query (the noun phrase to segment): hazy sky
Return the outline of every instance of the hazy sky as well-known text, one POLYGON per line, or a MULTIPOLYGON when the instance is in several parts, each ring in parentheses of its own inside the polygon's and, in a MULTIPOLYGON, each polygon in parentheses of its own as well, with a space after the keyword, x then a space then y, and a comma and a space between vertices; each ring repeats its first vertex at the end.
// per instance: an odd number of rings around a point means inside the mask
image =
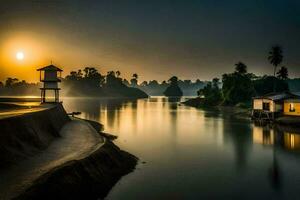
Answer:
POLYGON ((160 0, 135 0, 94 0, 47 0, 43 1, 33 0, 1 0, 0 9, 0 81, 9 76, 14 76, 34 82, 38 77, 35 70, 38 66, 48 64, 52 61, 63 68, 66 75, 71 70, 86 66, 96 66, 102 74, 109 70, 119 70, 127 79, 133 73, 138 73, 141 80, 157 79, 162 80, 176 74, 180 79, 196 79, 207 80, 233 70, 235 62, 244 61, 248 66, 249 71, 259 74, 272 74, 272 67, 267 60, 267 54, 270 47, 274 44, 281 44, 284 49, 284 65, 288 67, 291 77, 300 76, 300 0, 294 0, 160 0), (15 54, 19 51, 24 51, 25 57, 24 61, 16 61, 15 54))

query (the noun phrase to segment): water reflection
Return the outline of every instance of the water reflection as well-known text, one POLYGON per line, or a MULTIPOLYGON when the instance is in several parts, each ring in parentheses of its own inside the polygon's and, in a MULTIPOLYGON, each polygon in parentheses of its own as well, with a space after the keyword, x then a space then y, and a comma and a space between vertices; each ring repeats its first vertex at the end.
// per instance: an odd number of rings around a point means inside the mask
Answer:
POLYGON ((146 199, 168 199, 179 197, 186 199, 219 199, 225 197, 229 199, 243 198, 254 199, 268 198, 273 199, 278 198, 278 193, 282 193, 283 197, 297 197, 297 186, 300 181, 300 132, 289 128, 273 126, 259 126, 244 120, 235 119, 229 109, 225 111, 218 109, 197 109, 178 104, 184 99, 174 99, 157 97, 147 99, 128 101, 130 100, 101 99, 64 99, 64 105, 68 111, 82 111, 81 117, 98 121, 103 123, 107 132, 118 135, 118 140, 115 141, 120 147, 134 154, 147 163, 137 167, 140 169, 122 179, 121 183, 116 186, 107 199, 146 199))
POLYGON ((289 151, 296 151, 300 150, 300 129, 294 128, 291 131, 291 128, 277 125, 276 126, 266 125, 264 126, 254 125, 252 131, 253 129, 253 142, 257 144, 268 145, 266 146, 271 145, 275 148, 278 146, 284 150, 289 151))
POLYGON ((242 170, 246 167, 248 158, 252 147, 251 136, 251 129, 249 129, 249 126, 245 126, 245 122, 231 123, 227 120, 225 121, 229 123, 224 123, 224 138, 232 143, 234 150, 235 157, 236 167, 238 170, 242 170))
POLYGON ((300 130, 295 128, 287 127, 276 125, 263 125, 265 126, 254 125, 252 131, 253 129, 253 143, 260 144, 266 146, 272 147, 272 164, 269 169, 269 177, 272 188, 279 191, 282 189, 282 180, 284 176, 284 172, 280 166, 280 162, 278 158, 279 150, 283 150, 286 153, 292 153, 300 150, 300 130), (287 131, 292 131, 292 133, 287 131))
POLYGON ((266 126, 254 126, 252 130, 253 130, 253 142, 258 144, 267 145, 273 145, 274 143, 274 132, 273 130, 266 126))

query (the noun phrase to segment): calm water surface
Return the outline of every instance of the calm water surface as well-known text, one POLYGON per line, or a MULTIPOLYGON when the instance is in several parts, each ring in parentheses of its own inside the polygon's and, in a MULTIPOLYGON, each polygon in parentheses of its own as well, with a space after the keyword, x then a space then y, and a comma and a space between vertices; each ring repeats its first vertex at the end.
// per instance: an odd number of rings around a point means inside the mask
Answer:
POLYGON ((300 199, 299 191, 300 187, 300 135, 294 130, 263 127, 254 125, 248 121, 234 118, 229 111, 209 110, 196 109, 177 104, 179 100, 160 97, 152 98, 134 101, 84 99, 64 99, 64 105, 67 111, 82 111, 81 117, 98 121, 104 124, 106 132, 118 135, 117 145, 140 158, 140 162, 134 172, 122 178, 108 195, 107 199, 218 199, 300 199))

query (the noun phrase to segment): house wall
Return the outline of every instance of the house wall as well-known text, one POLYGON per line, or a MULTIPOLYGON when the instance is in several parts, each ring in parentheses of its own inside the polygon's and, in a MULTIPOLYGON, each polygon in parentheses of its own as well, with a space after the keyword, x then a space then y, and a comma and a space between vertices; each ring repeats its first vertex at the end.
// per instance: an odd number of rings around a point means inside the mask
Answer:
POLYGON ((266 99, 254 99, 253 102, 253 109, 256 110, 262 110, 263 108, 263 103, 269 103, 270 105, 270 110, 268 111, 272 112, 279 111, 281 108, 282 110, 282 105, 278 104, 275 104, 272 100, 266 99))
POLYGON ((262 99, 254 99, 253 102, 253 109, 258 110, 262 110, 262 99))
POLYGON ((300 102, 293 102, 289 101, 291 102, 284 102, 284 115, 300 116, 300 102), (293 105, 295 109, 295 111, 290 111, 290 104, 294 104, 293 105))
POLYGON ((281 103, 275 103, 275 112, 283 112, 283 104, 281 103))

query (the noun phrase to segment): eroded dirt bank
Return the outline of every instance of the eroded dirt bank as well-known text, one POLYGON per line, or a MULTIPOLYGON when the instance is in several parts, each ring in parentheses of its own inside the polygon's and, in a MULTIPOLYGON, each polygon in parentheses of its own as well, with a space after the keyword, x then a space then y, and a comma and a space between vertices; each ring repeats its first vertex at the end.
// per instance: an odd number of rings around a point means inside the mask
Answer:
POLYGON ((82 159, 68 162, 56 168, 45 174, 35 181, 32 186, 16 199, 20 200, 47 199, 102 199, 107 195, 110 190, 122 176, 132 172, 135 168, 138 159, 134 156, 126 152, 121 150, 109 140, 106 140, 104 144, 93 152, 88 156, 82 159))
POLYGON ((126 152, 121 150, 110 141, 116 137, 103 133, 103 126, 96 122, 71 118, 69 118, 66 112, 61 104, 57 104, 30 112, 23 112, 19 111, 15 115, 13 108, 9 113, 11 114, 0 119, 0 168, 0 173, 2 180, 0 183, 0 199, 100 199, 105 197, 117 181, 123 176, 134 170, 138 159, 134 156, 126 152))
POLYGON ((39 111, 11 117, 1 119, 0 122, 0 168, 6 167, 12 164, 16 164, 21 160, 33 155, 42 150, 48 147, 51 142, 54 139, 60 136, 59 132, 66 123, 70 121, 70 119, 61 104, 58 104, 47 109, 39 111))

